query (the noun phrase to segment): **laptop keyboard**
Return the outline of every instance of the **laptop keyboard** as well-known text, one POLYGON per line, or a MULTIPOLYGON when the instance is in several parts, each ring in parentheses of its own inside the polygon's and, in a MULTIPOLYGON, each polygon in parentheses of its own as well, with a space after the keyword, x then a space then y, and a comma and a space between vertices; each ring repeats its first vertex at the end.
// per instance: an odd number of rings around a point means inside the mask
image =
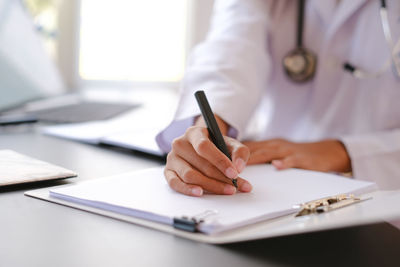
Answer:
POLYGON ((59 107, 51 108, 33 112, 30 114, 36 116, 39 121, 57 123, 75 123, 92 121, 109 119, 139 106, 139 104, 128 104, 114 103, 92 102, 82 102, 80 103, 72 104, 59 107))

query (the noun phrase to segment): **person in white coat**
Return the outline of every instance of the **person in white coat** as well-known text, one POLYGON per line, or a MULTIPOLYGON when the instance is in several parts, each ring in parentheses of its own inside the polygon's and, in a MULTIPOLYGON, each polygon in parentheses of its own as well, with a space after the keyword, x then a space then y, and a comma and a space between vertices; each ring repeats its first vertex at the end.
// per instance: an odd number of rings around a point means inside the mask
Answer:
MULTIPOLYGON (((193 196, 200 196, 206 191, 221 194, 232 194, 236 192, 229 178, 236 178, 247 164, 272 163, 278 170, 292 167, 329 172, 351 172, 352 178, 375 181, 381 189, 399 189, 400 185, 400 47, 400 1, 358 0, 309 0, 302 4, 294 0, 217 0, 215 4, 212 25, 206 40, 193 50, 182 84, 181 97, 174 121, 156 137, 159 145, 168 154, 165 175, 170 187, 181 193, 193 196), (196 90, 204 90, 207 96, 232 155, 232 162, 218 150, 210 140, 194 96, 196 90)), ((245 179, 239 179, 239 191, 250 192, 252 187, 245 179)))

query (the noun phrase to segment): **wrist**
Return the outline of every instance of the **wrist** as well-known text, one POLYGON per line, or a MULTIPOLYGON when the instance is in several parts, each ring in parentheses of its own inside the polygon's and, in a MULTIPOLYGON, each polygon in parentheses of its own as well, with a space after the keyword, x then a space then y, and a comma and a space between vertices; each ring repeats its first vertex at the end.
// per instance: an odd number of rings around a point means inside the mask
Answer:
POLYGON ((341 172, 343 173, 347 173, 352 171, 351 164, 351 160, 346 148, 344 144, 339 140, 328 140, 331 144, 332 151, 335 158, 332 162, 334 163, 332 167, 333 167, 333 171, 341 172))

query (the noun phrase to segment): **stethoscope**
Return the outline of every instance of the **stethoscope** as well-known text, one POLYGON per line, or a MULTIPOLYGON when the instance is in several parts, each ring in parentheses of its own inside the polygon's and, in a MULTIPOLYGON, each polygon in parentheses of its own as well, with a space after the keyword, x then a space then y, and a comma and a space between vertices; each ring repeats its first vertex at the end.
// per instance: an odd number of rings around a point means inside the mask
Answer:
MULTIPOLYGON (((315 75, 317 63, 317 56, 310 50, 303 46, 303 37, 305 5, 305 0, 299 0, 296 39, 296 48, 290 51, 283 59, 283 66, 287 75, 293 82, 300 83, 311 80, 315 75)), ((391 53, 391 56, 381 70, 376 73, 369 73, 348 62, 343 63, 343 69, 347 71, 357 78, 374 78, 378 77, 388 70, 392 64, 394 73, 400 78, 400 41, 399 39, 395 45, 393 41, 388 18, 386 2, 385 0, 381 0, 380 13, 381 21, 385 38, 391 53)))

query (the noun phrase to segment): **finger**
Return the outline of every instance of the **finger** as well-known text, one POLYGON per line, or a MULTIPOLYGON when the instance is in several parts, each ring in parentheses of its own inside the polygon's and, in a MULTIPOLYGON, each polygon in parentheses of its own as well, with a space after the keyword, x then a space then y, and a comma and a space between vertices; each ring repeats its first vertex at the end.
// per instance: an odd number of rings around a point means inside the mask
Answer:
POLYGON ((227 137, 225 136, 224 138, 227 145, 230 153, 231 153, 232 161, 234 164, 238 173, 241 173, 245 167, 250 156, 250 152, 249 148, 237 140, 233 138, 227 137))
POLYGON ((280 150, 274 150, 270 149, 263 147, 265 148, 260 148, 260 149, 253 152, 251 152, 250 157, 247 163, 248 164, 254 164, 267 163, 277 159, 281 159, 286 155, 280 150))
POLYGON ((267 147, 276 147, 281 145, 287 141, 285 139, 281 139, 277 138, 275 139, 271 139, 263 141, 244 141, 243 144, 249 147, 250 151, 257 150, 258 150, 260 146, 267 147))
POLYGON ((184 183, 193 185, 197 185, 206 190, 213 193, 217 194, 221 194, 230 195, 236 193, 236 189, 233 185, 229 184, 209 178, 205 176, 194 168, 180 157, 176 156, 174 160, 170 160, 169 168, 175 171, 178 176, 184 183))
POLYGON ((297 167, 295 157, 293 156, 289 156, 285 158, 280 160, 274 160, 271 162, 274 167, 279 170, 284 170, 289 168, 293 168, 297 167))
POLYGON ((166 168, 164 171, 164 175, 170 187, 174 190, 180 193, 191 196, 195 196, 198 197, 203 195, 203 189, 199 186, 189 184, 185 184, 177 175, 175 172, 166 168))
POLYGON ((237 177, 238 173, 234 164, 230 161, 228 157, 221 152, 212 142, 209 138, 208 132, 206 128, 201 127, 192 127, 187 130, 187 137, 189 141, 192 145, 197 154, 203 158, 206 159, 218 169, 227 177, 233 179, 237 177))
POLYGON ((250 158, 248 164, 252 164, 267 163, 271 162, 272 160, 281 159, 291 154, 293 149, 291 143, 285 140, 281 139, 273 139, 266 141, 249 143, 250 147, 250 158))
POLYGON ((252 191, 252 186, 249 182, 244 179, 238 177, 237 179, 238 189, 242 192, 248 192, 252 191))
MULTIPOLYGON (((190 144, 182 144, 182 148, 186 148, 179 151, 178 155, 183 157, 189 164, 195 167, 204 174, 210 178, 216 179, 223 182, 230 184, 232 183, 231 179, 230 179, 225 176, 217 169, 211 164, 207 161, 200 157, 198 157, 194 150, 185 146, 190 146, 190 144)), ((233 156, 233 159, 241 159, 243 162, 242 170, 246 164, 243 159, 248 160, 250 154, 248 148, 236 140, 229 137, 225 137, 228 146, 234 151, 233 156)), ((250 192, 252 189, 252 185, 247 181, 241 178, 237 178, 238 186, 238 190, 245 192, 250 192)))
POLYGON ((173 146, 176 155, 183 159, 207 177, 211 178, 230 184, 232 183, 232 180, 226 176, 212 164, 207 160, 199 156, 194 149, 192 145, 188 142, 181 139, 176 139, 178 140, 174 140, 173 146))
POLYGON ((284 165, 282 160, 274 160, 270 163, 278 170, 283 170, 284 168, 285 170, 284 165))
POLYGON ((253 141, 244 141, 243 144, 247 146, 250 150, 251 151, 255 150, 254 149, 259 147, 260 143, 264 143, 265 142, 253 141))

